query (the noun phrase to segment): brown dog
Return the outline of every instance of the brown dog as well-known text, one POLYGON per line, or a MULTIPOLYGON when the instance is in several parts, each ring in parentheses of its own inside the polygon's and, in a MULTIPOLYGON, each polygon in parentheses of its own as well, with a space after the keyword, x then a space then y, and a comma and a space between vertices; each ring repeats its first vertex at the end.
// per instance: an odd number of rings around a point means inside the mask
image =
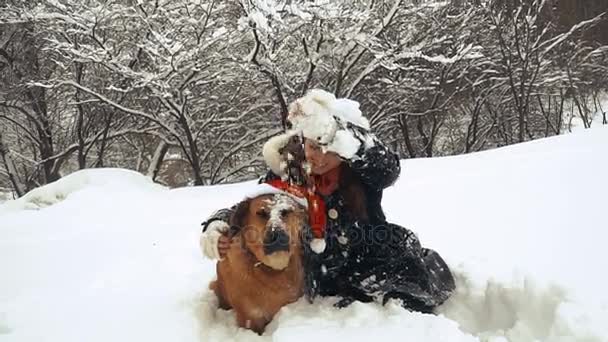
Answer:
POLYGON ((253 330, 259 334, 263 333, 265 327, 282 306, 296 301, 303 294, 304 276, 302 253, 302 234, 306 226, 307 218, 306 209, 284 193, 272 195, 263 195, 241 202, 230 219, 232 243, 225 258, 217 263, 217 281, 212 282, 210 287, 217 295, 221 309, 234 309, 239 326, 253 330))

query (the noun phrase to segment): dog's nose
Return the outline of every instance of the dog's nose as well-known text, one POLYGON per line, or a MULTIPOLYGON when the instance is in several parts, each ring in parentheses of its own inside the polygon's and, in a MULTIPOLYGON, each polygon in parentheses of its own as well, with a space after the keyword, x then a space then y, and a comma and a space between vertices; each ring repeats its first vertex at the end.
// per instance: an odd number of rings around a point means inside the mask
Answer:
POLYGON ((268 231, 264 239, 264 252, 268 255, 280 251, 289 251, 289 236, 285 230, 273 228, 268 231))

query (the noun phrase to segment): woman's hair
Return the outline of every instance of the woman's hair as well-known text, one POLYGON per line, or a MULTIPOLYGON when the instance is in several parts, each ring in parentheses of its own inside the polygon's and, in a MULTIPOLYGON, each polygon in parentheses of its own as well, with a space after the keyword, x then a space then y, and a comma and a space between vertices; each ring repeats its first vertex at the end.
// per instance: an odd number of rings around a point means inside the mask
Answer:
POLYGON ((340 167, 340 174, 338 190, 349 213, 357 220, 364 223, 369 221, 369 214, 367 210, 367 201, 364 188, 361 182, 348 165, 342 163, 340 167))

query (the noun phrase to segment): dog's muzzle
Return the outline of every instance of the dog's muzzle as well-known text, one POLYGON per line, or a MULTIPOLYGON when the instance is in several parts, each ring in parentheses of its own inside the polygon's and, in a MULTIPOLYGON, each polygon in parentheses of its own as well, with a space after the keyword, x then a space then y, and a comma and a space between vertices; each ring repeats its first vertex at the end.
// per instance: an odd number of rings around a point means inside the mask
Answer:
POLYGON ((268 255, 280 251, 289 251, 289 236, 285 230, 280 228, 274 228, 269 230, 264 238, 264 251, 266 255, 268 255))

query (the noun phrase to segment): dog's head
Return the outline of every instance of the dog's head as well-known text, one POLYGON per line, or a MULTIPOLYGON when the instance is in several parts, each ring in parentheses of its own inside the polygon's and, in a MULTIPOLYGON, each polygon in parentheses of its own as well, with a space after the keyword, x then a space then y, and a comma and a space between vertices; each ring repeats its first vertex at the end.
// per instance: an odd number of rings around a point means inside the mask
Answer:
POLYGON ((307 218, 305 209, 288 195, 280 194, 268 194, 246 200, 240 203, 231 218, 231 226, 240 234, 243 247, 250 251, 258 261, 275 270, 282 270, 287 267, 292 256, 299 256, 301 247, 301 234, 307 218))

